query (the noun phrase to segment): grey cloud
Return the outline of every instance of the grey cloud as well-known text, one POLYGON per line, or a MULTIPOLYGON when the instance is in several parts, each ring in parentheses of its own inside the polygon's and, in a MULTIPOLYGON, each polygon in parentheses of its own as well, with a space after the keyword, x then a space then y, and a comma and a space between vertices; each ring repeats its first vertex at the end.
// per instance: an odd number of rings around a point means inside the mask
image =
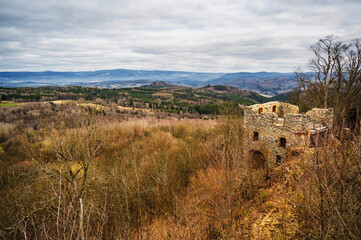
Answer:
POLYGON ((361 16, 357 13, 361 7, 361 1, 316 1, 306 0, 302 1, 286 0, 269 1, 203 0, 166 1, 160 0, 107 1, 93 0, 50 0, 46 1, 36 0, 0 0, 0 70, 85 70, 121 68, 203 71, 211 72, 244 71, 291 71, 296 67, 305 65, 309 56, 308 47, 319 39, 330 34, 338 35, 342 41, 361 37, 361 16))

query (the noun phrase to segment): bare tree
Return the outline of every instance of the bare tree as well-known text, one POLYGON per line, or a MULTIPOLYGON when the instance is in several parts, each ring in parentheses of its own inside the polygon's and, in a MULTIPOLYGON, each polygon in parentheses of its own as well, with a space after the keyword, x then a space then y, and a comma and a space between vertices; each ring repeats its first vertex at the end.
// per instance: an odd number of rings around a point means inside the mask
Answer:
MULTIPOLYGON (((335 36, 327 36, 310 47, 314 56, 309 62, 310 73, 306 73, 301 69, 295 70, 296 78, 299 83, 299 87, 303 90, 306 102, 313 107, 322 107, 327 108, 332 106, 335 110, 335 126, 337 126, 339 138, 343 138, 343 130, 346 126, 346 119, 348 114, 353 108, 356 109, 356 122, 354 127, 359 127, 360 115, 359 111, 361 95, 361 39, 356 39, 347 44, 336 40, 335 36)), ((298 101, 300 97, 300 92, 298 92, 297 99, 298 101)))
MULTIPOLYGON (((343 44, 335 47, 340 49, 340 55, 336 57, 337 80, 334 85, 334 88, 336 92, 336 99, 334 108, 336 113, 336 122, 339 126, 339 135, 342 139, 343 135, 343 129, 345 128, 346 120, 346 116, 349 111, 354 107, 359 109, 359 100, 361 88, 361 43, 360 39, 356 39, 347 45, 343 44)), ((356 123, 357 128, 359 116, 356 116, 356 123)))
POLYGON ((89 184, 88 177, 89 170, 94 159, 97 155, 101 145, 97 136, 97 128, 94 120, 86 119, 82 128, 61 131, 49 136, 52 144, 49 150, 51 150, 51 160, 40 155, 30 155, 34 162, 36 162, 41 170, 41 178, 47 182, 47 189, 50 197, 46 196, 44 200, 44 205, 37 208, 24 219, 30 219, 38 222, 39 227, 32 229, 34 233, 39 232, 46 239, 86 239, 86 228, 88 224, 86 220, 86 208, 84 200, 87 190, 89 184), (50 217, 39 220, 36 213, 47 214, 50 217))
POLYGON ((324 108, 328 108, 329 89, 331 85, 335 82, 337 75, 336 67, 337 63, 336 59, 340 56, 340 48, 338 47, 341 43, 336 41, 336 38, 331 35, 319 40, 316 44, 312 45, 310 48, 314 55, 314 57, 309 60, 309 68, 312 72, 312 74, 304 74, 299 68, 296 72, 296 77, 299 82, 301 87, 314 93, 318 94, 314 96, 322 97, 321 102, 324 108))

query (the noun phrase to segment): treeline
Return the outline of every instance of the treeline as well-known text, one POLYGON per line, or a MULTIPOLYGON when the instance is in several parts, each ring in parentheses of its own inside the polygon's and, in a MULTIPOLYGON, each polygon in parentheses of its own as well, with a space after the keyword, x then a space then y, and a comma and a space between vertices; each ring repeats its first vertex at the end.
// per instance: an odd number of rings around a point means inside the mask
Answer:
POLYGON ((264 101, 264 98, 254 93, 250 93, 248 98, 231 93, 219 93, 208 90, 200 90, 182 87, 169 90, 146 88, 106 89, 76 87, 43 87, 39 88, 4 88, 0 89, 0 99, 5 101, 24 102, 54 101, 57 100, 76 100, 82 102, 94 102, 101 105, 110 107, 114 103, 120 106, 136 108, 150 109, 160 111, 171 113, 207 114, 214 115, 220 114, 219 107, 225 104, 251 104, 260 101, 264 101))

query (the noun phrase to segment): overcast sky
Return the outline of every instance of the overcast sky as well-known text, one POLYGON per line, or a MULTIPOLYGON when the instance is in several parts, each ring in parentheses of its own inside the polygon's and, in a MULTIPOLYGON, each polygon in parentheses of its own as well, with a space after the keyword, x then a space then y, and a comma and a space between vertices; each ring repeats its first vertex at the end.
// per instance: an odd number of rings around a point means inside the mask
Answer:
POLYGON ((310 55, 309 46, 327 35, 334 34, 344 41, 361 37, 361 0, 260 0, 177 0, 4 0, 0 0, 0 71, 41 71, 45 70, 70 71, 127 68, 127 69, 174 70, 216 72, 269 71, 291 72, 298 66, 305 66, 310 55))

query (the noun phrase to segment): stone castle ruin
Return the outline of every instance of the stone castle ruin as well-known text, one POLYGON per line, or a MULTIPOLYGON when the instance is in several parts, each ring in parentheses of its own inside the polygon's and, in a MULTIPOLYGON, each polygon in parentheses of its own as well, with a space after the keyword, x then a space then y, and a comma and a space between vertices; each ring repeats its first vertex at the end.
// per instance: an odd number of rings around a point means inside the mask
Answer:
POLYGON ((280 102, 270 102, 262 104, 258 104, 246 107, 244 115, 245 136, 246 146, 248 147, 251 160, 256 168, 266 164, 270 167, 275 166, 281 162, 285 155, 287 150, 302 148, 311 148, 323 144, 328 136, 328 131, 332 128, 333 120, 333 109, 325 109, 315 108, 304 114, 299 114, 299 110, 298 106, 280 102))

